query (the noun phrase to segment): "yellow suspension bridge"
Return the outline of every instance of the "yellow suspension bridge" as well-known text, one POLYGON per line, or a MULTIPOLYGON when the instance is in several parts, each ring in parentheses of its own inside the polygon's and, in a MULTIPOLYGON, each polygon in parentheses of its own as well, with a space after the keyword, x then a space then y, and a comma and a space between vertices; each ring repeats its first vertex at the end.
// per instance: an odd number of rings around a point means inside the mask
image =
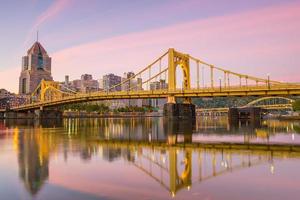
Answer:
POLYGON ((67 104, 94 101, 102 100, 125 99, 162 98, 167 98, 167 103, 176 103, 176 98, 184 98, 183 103, 190 104, 193 97, 206 97, 249 96, 260 96, 264 97, 271 96, 283 96, 300 95, 300 83, 285 83, 273 80, 260 78, 230 71, 220 67, 215 66, 192 56, 177 51, 171 48, 147 66, 134 75, 118 84, 99 92, 87 93, 77 93, 67 88, 63 88, 59 82, 49 81, 42 80, 31 96, 27 101, 26 104, 11 108, 12 111, 24 111, 59 106, 67 104), (166 87, 156 90, 150 90, 150 83, 158 80, 164 80, 166 87), (118 88, 126 84, 130 86, 130 81, 134 79, 144 80, 132 87, 128 87, 127 91, 118 91, 118 88), (182 75, 177 73, 177 68, 182 70, 182 75), (182 80, 182 85, 178 84, 182 80), (195 81, 191 82, 194 77, 195 81), (205 72, 209 72, 207 76, 205 72))

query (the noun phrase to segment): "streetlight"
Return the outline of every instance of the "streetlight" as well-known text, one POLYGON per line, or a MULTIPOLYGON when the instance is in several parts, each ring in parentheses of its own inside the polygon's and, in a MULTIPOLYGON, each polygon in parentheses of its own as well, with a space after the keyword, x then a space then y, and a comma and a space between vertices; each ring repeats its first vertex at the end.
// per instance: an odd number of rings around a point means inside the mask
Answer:
POLYGON ((222 84, 222 79, 223 78, 219 77, 219 86, 221 92, 222 84))
POLYGON ((270 88, 270 75, 271 74, 267 73, 267 84, 269 90, 270 88))
POLYGON ((202 64, 202 72, 201 70, 202 74, 202 86, 205 87, 204 74, 204 66, 202 64))

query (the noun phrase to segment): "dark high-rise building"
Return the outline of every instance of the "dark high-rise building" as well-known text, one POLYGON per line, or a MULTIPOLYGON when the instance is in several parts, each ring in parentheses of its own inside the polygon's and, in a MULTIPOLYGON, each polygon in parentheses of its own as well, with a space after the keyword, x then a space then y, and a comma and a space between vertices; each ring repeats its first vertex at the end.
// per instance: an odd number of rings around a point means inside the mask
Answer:
POLYGON ((121 77, 113 74, 108 74, 103 76, 103 84, 104 90, 108 90, 113 91, 121 91, 121 85, 119 85, 118 84, 122 83, 121 82, 121 77), (111 89, 110 88, 114 86, 114 85, 118 85, 118 86, 114 87, 116 88, 111 89))
POLYGON ((33 92, 34 90, 38 85, 42 79, 50 81, 54 80, 53 79, 51 75, 51 59, 48 55, 46 51, 38 41, 33 44, 33 45, 27 52, 27 56, 22 57, 22 69, 19 80, 19 94, 29 94, 33 92))

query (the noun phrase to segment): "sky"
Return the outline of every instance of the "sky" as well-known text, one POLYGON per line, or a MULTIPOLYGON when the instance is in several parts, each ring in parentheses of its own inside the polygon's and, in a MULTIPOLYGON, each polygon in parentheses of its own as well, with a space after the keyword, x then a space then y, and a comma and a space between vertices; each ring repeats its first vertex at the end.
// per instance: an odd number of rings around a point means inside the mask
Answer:
POLYGON ((213 64, 236 72, 264 78, 269 74, 273 80, 293 82, 300 82, 300 0, 186 0, 90 0, 86 1, 78 0, 2 0, 0 10, 0 88, 5 88, 13 92, 18 92, 18 79, 21 69, 21 59, 36 40, 36 32, 39 31, 39 42, 44 46, 52 60, 52 74, 55 81, 63 81, 65 75, 69 75, 71 80, 79 78, 84 73, 92 74, 95 79, 101 78, 104 74, 113 73, 121 75, 127 71, 138 71, 163 53, 171 47, 213 64))

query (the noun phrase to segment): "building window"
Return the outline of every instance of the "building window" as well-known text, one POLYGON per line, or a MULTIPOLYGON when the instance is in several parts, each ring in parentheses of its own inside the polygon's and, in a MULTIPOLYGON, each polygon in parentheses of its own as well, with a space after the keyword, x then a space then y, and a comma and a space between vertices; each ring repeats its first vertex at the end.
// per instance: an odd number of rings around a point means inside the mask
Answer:
POLYGON ((23 78, 22 81, 22 94, 26 94, 26 78, 23 78))
POLYGON ((23 70, 28 70, 28 57, 26 56, 25 55, 22 59, 23 70))
POLYGON ((39 54, 38 57, 38 65, 37 69, 43 69, 43 58, 42 54, 39 54))

